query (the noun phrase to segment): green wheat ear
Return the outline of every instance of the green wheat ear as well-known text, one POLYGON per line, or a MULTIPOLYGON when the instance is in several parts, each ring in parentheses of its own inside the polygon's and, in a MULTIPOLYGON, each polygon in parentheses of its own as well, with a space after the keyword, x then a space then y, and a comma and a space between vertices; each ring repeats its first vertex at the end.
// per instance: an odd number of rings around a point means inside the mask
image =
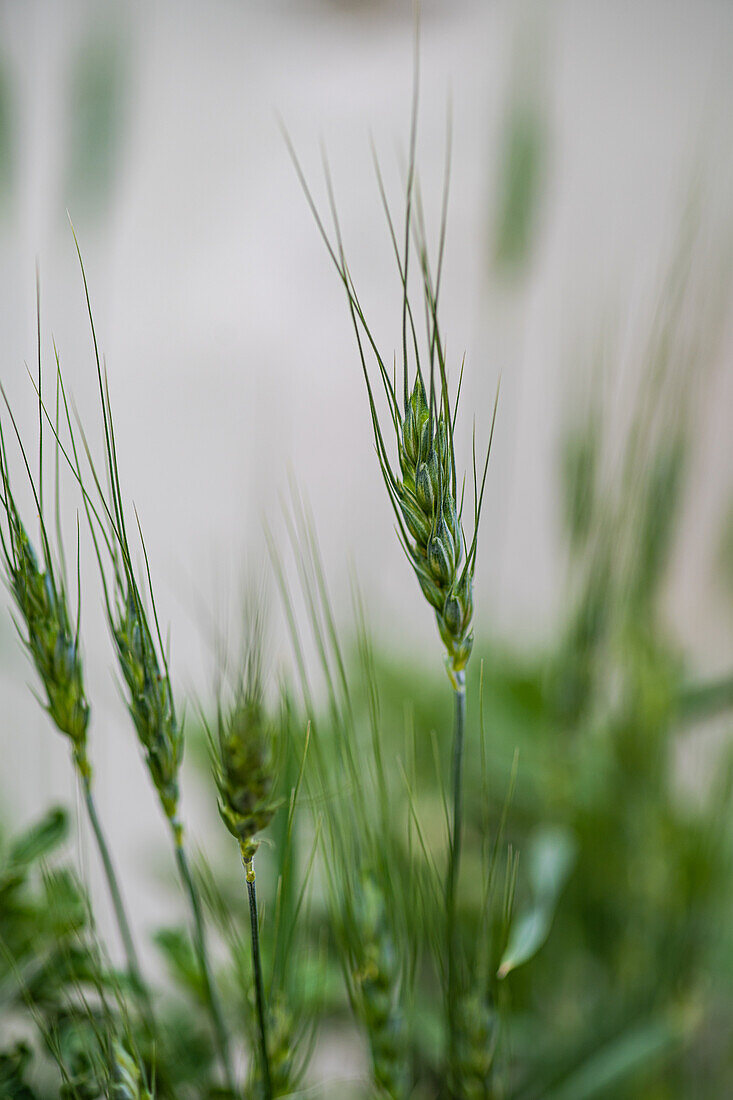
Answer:
MULTIPOLYGON (((271 1004, 267 1012, 267 1029, 271 1096, 276 1097, 286 1096, 294 1093, 294 1082, 297 1078, 296 1055, 296 1025, 286 1000, 281 992, 271 997, 271 1004)), ((255 1100, 263 1100, 267 1095, 261 1067, 254 1058, 250 1075, 249 1094, 255 1100)))
POLYGON ((171 822, 177 822, 179 795, 178 777, 183 749, 182 731, 177 721, 168 669, 161 665, 141 597, 132 580, 128 578, 126 594, 118 584, 116 604, 108 615, 119 666, 128 692, 127 706, 139 740, 144 750, 147 766, 165 814, 171 822))
POLYGON ((79 261, 93 343, 104 435, 104 475, 100 476, 82 427, 79 423, 75 429, 63 383, 59 376, 65 419, 70 441, 71 453, 59 445, 80 487, 102 581, 104 607, 126 696, 127 707, 162 807, 178 841, 183 836, 178 814, 180 792, 178 780, 184 747, 183 729, 176 712, 167 654, 160 627, 147 552, 137 512, 135 516, 144 563, 144 579, 139 581, 133 562, 133 548, 128 532, 119 472, 115 433, 107 376, 101 362, 86 275, 78 241, 72 225, 72 232, 79 261), (87 489, 77 444, 77 432, 81 439, 96 495, 96 505, 87 489))
POLYGON ((268 826, 279 805, 279 800, 272 795, 275 781, 278 731, 277 726, 268 720, 260 695, 247 691, 235 703, 228 715, 220 715, 213 755, 213 769, 219 795, 219 812, 226 827, 239 843, 244 861, 249 863, 259 847, 258 835, 268 826))
POLYGON ((3 428, 0 421, 0 506, 5 516, 7 531, 0 524, 0 543, 8 587, 18 613, 15 625, 38 673, 45 695, 45 708, 57 729, 69 739, 75 763, 81 775, 89 779, 90 769, 87 754, 87 733, 91 711, 86 698, 79 642, 79 607, 75 625, 69 606, 63 567, 54 562, 45 523, 41 483, 36 487, 12 412, 2 392, 21 450, 32 488, 39 519, 41 539, 40 560, 20 516, 10 479, 3 428))
POLYGON ((52 421, 45 404, 42 389, 40 289, 37 278, 38 377, 33 381, 38 401, 39 433, 37 475, 32 473, 17 424, 4 391, 0 388, 22 455, 37 510, 41 541, 40 561, 22 521, 11 484, 2 425, 0 421, 0 521, 4 512, 7 533, 0 522, 0 555, 4 562, 7 583, 18 612, 15 625, 41 679, 45 695, 45 708, 57 729, 69 739, 76 770, 80 778, 90 823, 95 836, 127 960, 128 971, 138 994, 146 1025, 152 1035, 155 1026, 149 994, 141 972, 123 899, 92 789, 92 772, 87 750, 90 708, 86 698, 80 649, 81 585, 77 523, 76 581, 78 597, 74 624, 67 597, 66 566, 60 519, 59 467, 61 454, 67 462, 70 458, 59 436, 59 416, 62 397, 68 423, 70 421, 58 354, 54 345, 56 368, 55 417, 52 421), (55 441, 55 501, 56 555, 52 555, 45 515, 43 464, 44 420, 48 422, 55 441))
POLYGON ((437 315, 445 239, 450 157, 450 131, 447 149, 439 250, 434 274, 429 258, 424 218, 416 190, 415 171, 417 95, 415 91, 405 207, 404 244, 400 249, 378 162, 374 160, 378 185, 402 289, 402 391, 401 396, 372 334, 347 265, 328 164, 323 158, 329 203, 334 225, 334 241, 326 230, 288 135, 284 136, 301 185, 321 235, 346 293, 368 395, 374 438, 380 469, 397 521, 398 536, 425 597, 435 612, 439 632, 446 651, 446 666, 454 688, 462 682, 473 644, 473 587, 479 525, 498 398, 497 392, 480 486, 473 442, 473 530, 469 541, 464 530, 463 515, 465 476, 459 498, 454 436, 463 372, 461 363, 455 400, 450 398, 445 348, 437 315), (426 327, 424 341, 418 338, 409 286, 410 245, 415 240, 426 327), (367 353, 373 356, 387 403, 390 423, 384 427, 377 408, 374 385, 367 364, 367 353), (394 448, 388 448, 386 437, 394 434, 394 448))
POLYGON ((364 871, 352 904, 352 917, 357 935, 353 949, 354 959, 359 964, 353 975, 355 1005, 367 1032, 371 1051, 373 1075, 378 1095, 398 1099, 410 1095, 408 1035, 400 1005, 401 967, 387 917, 387 903, 375 877, 364 871))
POLYGON ((465 540, 456 499, 455 482, 455 460, 447 400, 435 414, 427 401, 422 378, 418 373, 412 392, 396 429, 401 479, 383 469, 388 490, 398 504, 406 530, 401 531, 403 545, 425 597, 435 611, 439 631, 447 652, 449 671, 459 673, 465 668, 473 646, 473 578, 475 550, 463 562, 465 540))
POLYGON ((280 804, 274 793, 281 750, 281 726, 268 714, 264 698, 262 668, 264 624, 264 609, 260 593, 252 592, 245 611, 245 653, 242 667, 233 691, 233 699, 227 708, 219 695, 215 733, 208 731, 212 769, 218 792, 218 806, 222 821, 238 842, 245 865, 250 864, 259 846, 258 835, 268 826, 280 804))

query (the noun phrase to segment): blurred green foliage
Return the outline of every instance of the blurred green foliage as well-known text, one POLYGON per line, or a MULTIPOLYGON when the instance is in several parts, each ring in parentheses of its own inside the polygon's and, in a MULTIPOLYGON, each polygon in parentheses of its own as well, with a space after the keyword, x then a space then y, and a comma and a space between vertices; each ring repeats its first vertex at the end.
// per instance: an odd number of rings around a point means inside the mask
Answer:
POLYGON ((126 57, 121 36, 107 33, 93 35, 82 44, 72 69, 69 91, 69 127, 66 191, 68 201, 79 216, 88 211, 95 213, 107 205, 118 174, 121 152, 123 126, 125 119, 125 75, 126 57))
POLYGON ((516 273, 526 266, 529 261, 535 241, 540 203, 544 193, 543 178, 546 156, 546 126, 539 105, 517 96, 510 102, 504 122, 500 151, 500 167, 494 229, 494 261, 498 271, 516 273))
POLYGON ((515 14, 514 40, 511 52, 505 99, 495 155, 496 163, 495 197, 491 223, 491 250, 494 269, 499 276, 523 276, 530 265, 537 242, 542 207, 546 194, 551 137, 546 74, 550 28, 547 13, 538 6, 518 5, 515 14))

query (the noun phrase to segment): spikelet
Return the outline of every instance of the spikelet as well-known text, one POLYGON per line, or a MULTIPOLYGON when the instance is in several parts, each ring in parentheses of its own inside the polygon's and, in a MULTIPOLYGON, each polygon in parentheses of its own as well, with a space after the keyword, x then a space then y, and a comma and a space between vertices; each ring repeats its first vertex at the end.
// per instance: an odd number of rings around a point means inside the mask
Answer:
POLYGON ((473 554, 463 566, 465 538, 459 516, 455 490, 455 462, 448 404, 442 402, 437 412, 428 404, 422 377, 418 374, 398 429, 398 450, 402 479, 395 477, 393 491, 409 537, 403 537, 404 546, 425 597, 434 609, 441 638, 446 648, 449 668, 453 673, 462 673, 470 656, 473 643, 473 554))
POLYGON ((409 1095, 408 1046, 404 1019, 399 1005, 400 969, 393 939, 389 927, 384 899, 373 876, 364 873, 361 880, 361 888, 354 902, 354 919, 359 938, 359 946, 353 949, 359 964, 353 975, 357 1009, 369 1037, 374 1081, 379 1095, 396 1100, 409 1095))
POLYGON ((118 662, 128 693, 127 705, 138 738, 145 752, 147 765, 165 813, 172 823, 176 820, 179 796, 178 776, 183 752, 183 734, 177 721, 170 679, 166 668, 161 666, 145 611, 138 591, 132 583, 128 583, 126 596, 121 598, 119 583, 116 611, 110 614, 110 624, 118 662))
POLYGON ((0 501, 7 523, 7 534, 0 528, 0 539, 7 583, 18 613, 16 623, 22 640, 35 666, 45 692, 45 708, 58 730, 70 739, 76 766, 86 779, 90 774, 86 748, 90 710, 85 694, 78 630, 73 627, 63 577, 52 561, 40 505, 39 512, 43 553, 41 563, 21 520, 11 487, 0 426, 0 468, 1 490, 0 501))
POLYGON ((216 740, 212 739, 212 759, 214 775, 219 794, 219 812, 224 823, 232 835, 238 840, 244 862, 250 862, 259 845, 258 834, 268 826, 279 804, 273 793, 276 769, 278 728, 267 718, 258 686, 250 685, 237 700, 227 716, 220 713, 216 740))

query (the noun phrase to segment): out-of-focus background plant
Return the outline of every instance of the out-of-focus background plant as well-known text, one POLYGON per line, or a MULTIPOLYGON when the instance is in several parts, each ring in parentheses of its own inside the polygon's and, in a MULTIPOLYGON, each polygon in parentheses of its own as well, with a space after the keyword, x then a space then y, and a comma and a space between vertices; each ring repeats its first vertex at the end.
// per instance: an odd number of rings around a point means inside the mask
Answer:
MULTIPOLYGON (((403 197, 413 32, 410 4, 159 5, 109 14, 90 2, 0 8, 0 313, 5 341, 0 375, 35 470, 38 406, 24 366, 35 344, 34 258, 40 259, 45 373, 54 381, 51 331, 94 456, 101 452, 93 357, 66 207, 81 237, 112 391, 125 495, 140 513, 162 626, 159 666, 168 658, 186 745, 181 784, 195 894, 204 910, 210 963, 240 1088, 263 1094, 245 867, 216 809, 209 741, 239 722, 249 764, 272 769, 274 815, 256 855, 271 1083, 276 1095, 313 1088, 319 1094, 439 1095, 445 1087, 439 968, 445 906, 435 887, 447 860, 451 705, 432 624, 391 535, 351 331, 277 130, 277 110, 315 178, 319 137, 327 144, 350 262, 386 350, 398 349, 400 290, 368 154, 371 129, 395 209, 403 197), (279 752, 260 755, 261 716, 246 691, 243 577, 265 569, 269 599, 261 653, 267 723, 279 752)), ((733 18, 722 3, 640 3, 629 20, 607 4, 483 4, 423 5, 419 177, 429 233, 438 225, 447 103, 452 97, 452 185, 441 305, 454 386, 466 350, 464 403, 485 433, 499 372, 503 389, 477 564, 474 653, 468 673, 463 854, 458 906, 472 988, 463 991, 453 1071, 466 1096, 563 1099, 725 1097, 733 1084, 733 948, 728 929, 732 900, 733 564, 730 149, 725 140, 733 18)), ((153 1023, 126 959, 67 750, 26 685, 39 690, 7 618, 0 628, 0 1097, 226 1095, 209 994, 188 904, 120 695, 81 494, 62 459, 62 522, 70 593, 76 594, 76 513, 81 516, 82 636, 95 794, 152 998, 153 1023)), ((32 539, 35 506, 6 423, 15 491, 32 539)), ((471 458, 470 419, 456 433, 459 456, 471 458)), ((147 594, 141 544, 127 563, 147 594)))

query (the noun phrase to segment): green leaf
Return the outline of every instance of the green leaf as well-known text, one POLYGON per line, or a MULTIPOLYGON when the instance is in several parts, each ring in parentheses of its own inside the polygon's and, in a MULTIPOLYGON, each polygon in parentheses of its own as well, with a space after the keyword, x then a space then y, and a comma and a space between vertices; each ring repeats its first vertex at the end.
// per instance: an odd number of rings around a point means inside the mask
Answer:
POLYGON ((154 937, 156 944, 163 955, 172 977, 183 987, 195 995, 199 1000, 204 999, 204 993, 199 966, 188 935, 182 928, 168 928, 157 931, 154 937))
POLYGON ((63 809, 56 807, 51 810, 41 819, 32 826, 13 843, 9 855, 9 862, 15 866, 30 864, 48 855, 60 845, 68 833, 68 816, 63 809))
POLYGON ((572 869, 576 856, 576 843, 568 830, 558 827, 539 830, 530 842, 528 854, 529 876, 530 887, 533 895, 533 904, 513 925, 509 936, 509 940, 498 970, 498 978, 504 978, 514 969, 530 960, 545 943, 549 935, 558 899, 572 869))
POLYGON ((512 928, 508 944, 498 970, 498 978, 504 978, 513 970, 531 959, 544 944, 548 937, 552 921, 552 913, 544 905, 538 907, 522 915, 512 928))
POLYGON ((0 1095, 6 1100, 36 1100, 36 1095, 25 1082, 25 1075, 31 1061, 31 1050, 25 1042, 19 1042, 11 1049, 0 1053, 0 1095))
POLYGON ((46 876, 44 883, 46 903, 45 911, 48 924, 58 938, 80 930, 86 925, 88 902, 84 894, 83 888, 73 873, 67 868, 61 868, 46 876))
POLYGON ((570 874, 576 858, 576 843, 571 833, 562 827, 543 828, 535 833, 530 843, 528 852, 529 874, 531 887, 537 899, 545 901, 554 906, 570 874))

